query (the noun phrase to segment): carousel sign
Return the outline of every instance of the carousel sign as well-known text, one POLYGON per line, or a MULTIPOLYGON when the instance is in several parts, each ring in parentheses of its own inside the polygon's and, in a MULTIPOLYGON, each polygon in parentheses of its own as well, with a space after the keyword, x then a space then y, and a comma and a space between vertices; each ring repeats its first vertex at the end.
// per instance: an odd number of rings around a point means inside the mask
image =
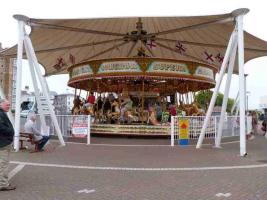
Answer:
POLYGON ((72 72, 71 73, 71 78, 77 77, 78 76, 87 74, 88 75, 93 74, 93 72, 90 66, 91 65, 83 65, 85 66, 81 66, 73 68, 72 72))
POLYGON ((213 80, 214 79, 213 70, 206 67, 199 66, 198 68, 197 66, 197 68, 194 75, 203 77, 208 78, 213 80))
POLYGON ((140 67, 137 62, 133 61, 118 61, 114 62, 106 62, 101 64, 98 71, 99 74, 105 73, 128 72, 142 72, 140 68, 140 67))
POLYGON ((147 71, 148 72, 152 72, 169 73, 181 74, 185 74, 189 75, 189 71, 186 64, 185 63, 181 63, 163 62, 152 62, 149 67, 147 71))

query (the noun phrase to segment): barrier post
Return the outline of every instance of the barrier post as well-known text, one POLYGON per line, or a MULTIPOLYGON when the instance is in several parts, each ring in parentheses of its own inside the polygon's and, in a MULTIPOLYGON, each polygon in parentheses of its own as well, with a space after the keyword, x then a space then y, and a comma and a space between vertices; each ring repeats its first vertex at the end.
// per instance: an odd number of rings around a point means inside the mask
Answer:
POLYGON ((88 128, 87 135, 87 145, 90 145, 91 143, 91 133, 90 129, 91 125, 91 117, 89 114, 87 117, 87 130, 88 128))
POLYGON ((171 146, 174 146, 174 116, 171 116, 171 146))

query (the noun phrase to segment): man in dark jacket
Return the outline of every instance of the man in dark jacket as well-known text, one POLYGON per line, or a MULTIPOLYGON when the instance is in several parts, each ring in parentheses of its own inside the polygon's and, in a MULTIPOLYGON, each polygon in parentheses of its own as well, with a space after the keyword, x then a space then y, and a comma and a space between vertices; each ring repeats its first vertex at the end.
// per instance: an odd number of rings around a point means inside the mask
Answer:
POLYGON ((16 187, 15 186, 11 186, 8 182, 8 175, 9 155, 11 147, 11 143, 13 142, 14 132, 13 126, 8 118, 6 113, 10 108, 10 104, 7 100, 1 99, 0 100, 0 191, 7 191, 16 189, 16 187))

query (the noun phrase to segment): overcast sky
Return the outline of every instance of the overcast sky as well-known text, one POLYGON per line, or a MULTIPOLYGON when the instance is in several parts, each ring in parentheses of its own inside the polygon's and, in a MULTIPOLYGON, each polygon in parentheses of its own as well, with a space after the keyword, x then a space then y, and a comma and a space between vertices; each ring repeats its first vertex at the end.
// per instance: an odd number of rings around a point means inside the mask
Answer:
MULTIPOLYGON (((185 16, 198 15, 219 14, 228 13, 237 8, 249 8, 250 12, 244 17, 244 29, 250 33, 258 37, 267 41, 267 29, 266 24, 267 14, 266 10, 267 6, 264 0, 222 0, 218 1, 212 0, 168 0, 160 1, 150 0, 152 1, 138 0, 133 1, 125 0, 96 0, 88 1, 84 0, 66 1, 44 0, 46 1, 30 0, 10 0, 1 2, 0 19, 0 41, 4 47, 9 47, 17 43, 17 23, 12 16, 14 14, 22 14, 32 18, 79 18, 129 16, 185 16)), ((245 72, 249 74, 247 81, 247 89, 249 92, 249 108, 259 108, 259 98, 267 94, 267 57, 262 57, 248 62, 245 66, 245 72)), ((68 77, 67 75, 60 75, 47 78, 50 89, 60 93, 66 92, 68 77)), ((29 84, 32 91, 33 89, 28 73, 28 66, 24 63, 23 70, 23 87, 29 84)), ((230 97, 235 98, 238 88, 238 78, 234 76, 230 92, 230 97)), ((220 88, 223 93, 224 82, 220 88)))

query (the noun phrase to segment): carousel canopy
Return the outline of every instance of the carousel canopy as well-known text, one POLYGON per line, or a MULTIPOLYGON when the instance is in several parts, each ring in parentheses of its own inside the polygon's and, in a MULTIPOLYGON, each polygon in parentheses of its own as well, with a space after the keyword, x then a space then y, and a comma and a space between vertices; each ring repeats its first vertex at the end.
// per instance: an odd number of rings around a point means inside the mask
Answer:
MULTIPOLYGON (((122 58, 145 57, 191 61, 199 63, 208 64, 218 68, 220 67, 230 36, 234 28, 235 17, 240 14, 249 11, 246 9, 239 9, 230 13, 219 15, 203 16, 181 17, 135 17, 113 18, 77 19, 40 19, 30 18, 20 15, 14 15, 15 18, 22 20, 31 27, 31 32, 30 37, 32 41, 39 61, 45 68, 46 75, 68 73, 67 68, 73 65, 92 60, 122 58)), ((245 47, 245 62, 257 57, 267 56, 267 42, 266 42, 246 32, 244 33, 245 47)), ((16 57, 16 46, 0 53, 1 57, 16 57)), ((238 68, 236 64, 234 72, 238 73, 238 68)))

